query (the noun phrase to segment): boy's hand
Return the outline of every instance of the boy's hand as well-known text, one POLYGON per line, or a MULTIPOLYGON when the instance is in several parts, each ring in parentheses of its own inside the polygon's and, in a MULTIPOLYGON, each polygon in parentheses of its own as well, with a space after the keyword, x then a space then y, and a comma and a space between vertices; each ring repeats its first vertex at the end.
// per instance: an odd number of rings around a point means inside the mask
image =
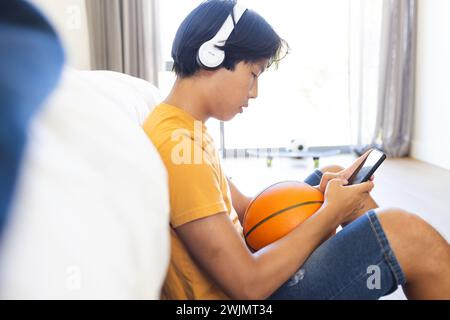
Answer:
POLYGON ((338 224, 342 224, 354 220, 359 211, 363 208, 367 198, 374 187, 373 181, 368 181, 363 183, 347 186, 348 181, 339 178, 337 179, 332 179, 326 188, 324 196, 325 197, 323 207, 329 207, 330 211, 336 217, 338 224))
MULTIPOLYGON (((323 173, 321 181, 319 187, 318 185, 318 190, 322 192, 323 193, 325 193, 326 187, 327 186, 329 181, 333 179, 339 179, 348 180, 359 166, 366 158, 372 150, 373 149, 371 149, 361 156, 349 167, 341 171, 336 173, 326 172, 323 173)), ((370 177, 370 181, 374 181, 374 176, 370 177)))

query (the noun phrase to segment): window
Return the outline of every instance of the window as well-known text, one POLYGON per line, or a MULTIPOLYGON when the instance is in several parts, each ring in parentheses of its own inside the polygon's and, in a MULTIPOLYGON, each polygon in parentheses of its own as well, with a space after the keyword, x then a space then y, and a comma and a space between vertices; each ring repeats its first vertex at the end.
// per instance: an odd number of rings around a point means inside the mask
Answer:
MULTIPOLYGON (((292 52, 280 63, 278 70, 268 70, 259 79, 259 97, 253 100, 243 114, 239 114, 231 121, 224 124, 225 149, 260 148, 274 148, 288 146, 290 139, 300 139, 309 146, 338 146, 351 144, 351 133, 349 99, 349 52, 350 0, 267 0, 248 0, 243 2, 262 15, 289 44, 292 52)), ((166 62, 171 62, 170 54, 172 42, 179 24, 190 11, 202 1, 196 0, 165 0, 161 2, 163 56, 166 62)), ((174 80, 174 75, 165 69, 160 75, 160 85, 163 93, 168 93, 174 80)), ((218 120, 209 120, 207 126, 218 146, 221 138, 218 120)))

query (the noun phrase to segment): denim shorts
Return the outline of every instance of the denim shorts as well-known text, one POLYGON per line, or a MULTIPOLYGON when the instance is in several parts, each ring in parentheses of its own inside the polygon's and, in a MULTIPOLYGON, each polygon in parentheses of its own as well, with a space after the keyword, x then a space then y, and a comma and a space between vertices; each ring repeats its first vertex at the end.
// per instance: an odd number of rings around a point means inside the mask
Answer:
MULTIPOLYGON (((346 226, 335 235, 323 243, 311 254, 307 260, 293 276, 267 299, 299 299, 303 300, 354 299, 377 299, 394 291, 406 282, 404 274, 390 246, 386 236, 375 212, 371 210, 346 226)), ((322 173, 317 169, 304 181, 311 185, 319 185, 322 173)))

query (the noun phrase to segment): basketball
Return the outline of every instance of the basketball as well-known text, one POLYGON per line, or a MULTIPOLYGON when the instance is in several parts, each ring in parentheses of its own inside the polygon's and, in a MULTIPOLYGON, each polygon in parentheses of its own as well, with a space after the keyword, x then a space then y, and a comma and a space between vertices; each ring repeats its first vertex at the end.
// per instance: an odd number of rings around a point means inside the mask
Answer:
POLYGON ((243 221, 243 230, 245 239, 248 246, 252 249, 256 251, 281 238, 287 234, 317 211, 323 203, 324 197, 320 191, 309 185, 303 182, 295 181, 284 181, 271 185, 260 193, 251 201, 246 210, 243 221))

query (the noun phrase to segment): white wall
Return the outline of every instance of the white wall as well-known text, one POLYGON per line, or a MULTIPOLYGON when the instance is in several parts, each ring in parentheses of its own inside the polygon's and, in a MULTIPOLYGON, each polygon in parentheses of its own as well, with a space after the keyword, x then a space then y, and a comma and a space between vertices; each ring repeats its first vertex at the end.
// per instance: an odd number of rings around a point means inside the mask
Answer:
POLYGON ((68 64, 79 69, 86 70, 90 70, 90 52, 89 37, 87 21, 85 0, 31 0, 31 2, 38 6, 46 15, 54 25, 58 32, 64 44, 67 55, 68 64))
POLYGON ((417 66, 416 89, 416 103, 415 124, 413 142, 412 156, 416 158, 445 168, 450 169, 450 39, 450 0, 419 0, 418 13, 417 66))

